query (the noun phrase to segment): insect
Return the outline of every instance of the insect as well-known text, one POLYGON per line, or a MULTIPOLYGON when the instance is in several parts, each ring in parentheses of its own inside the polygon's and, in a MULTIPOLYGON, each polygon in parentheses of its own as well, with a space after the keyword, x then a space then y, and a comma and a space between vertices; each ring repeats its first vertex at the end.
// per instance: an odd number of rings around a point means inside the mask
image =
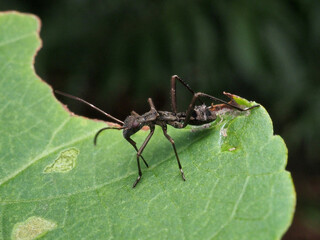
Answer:
POLYGON ((213 96, 200 92, 194 92, 186 82, 176 75, 171 76, 171 92, 170 90, 172 111, 157 111, 151 98, 148 98, 148 102, 151 110, 141 115, 133 111, 131 113, 124 121, 124 122, 103 111, 92 104, 80 98, 56 90, 55 92, 59 94, 82 102, 97 110, 116 122, 122 126, 116 127, 104 127, 97 132, 94 138, 94 144, 96 145, 98 136, 105 130, 112 129, 123 130, 123 136, 133 147, 136 151, 136 157, 138 169, 138 176, 133 185, 133 189, 138 184, 142 176, 142 173, 140 163, 140 157, 148 168, 148 165, 142 154, 146 146, 154 133, 156 124, 161 127, 164 135, 172 145, 181 175, 183 180, 186 180, 181 164, 176 148, 174 140, 167 134, 167 124, 175 128, 184 128, 188 125, 201 125, 212 122, 216 119, 218 110, 226 108, 230 108, 242 111, 247 111, 260 105, 256 105, 242 109, 233 99, 234 95, 224 92, 225 95, 229 97, 232 101, 227 102, 213 96), (179 81, 193 96, 191 102, 188 107, 186 112, 177 112, 176 89, 176 82, 179 81), (131 139, 131 136, 140 130, 143 126, 148 126, 150 130, 148 135, 139 149, 136 147, 136 142, 131 139), (223 103, 221 104, 207 106, 202 100, 202 98, 206 98, 223 103), (198 100, 202 105, 195 105, 198 100))

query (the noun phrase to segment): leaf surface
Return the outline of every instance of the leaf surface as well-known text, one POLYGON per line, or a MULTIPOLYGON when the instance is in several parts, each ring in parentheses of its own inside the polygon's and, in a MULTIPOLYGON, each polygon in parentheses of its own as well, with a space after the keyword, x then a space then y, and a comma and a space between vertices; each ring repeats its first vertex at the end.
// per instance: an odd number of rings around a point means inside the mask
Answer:
MULTIPOLYGON (((135 150, 124 140, 120 131, 112 130, 103 132, 99 138, 98 145, 94 148, 93 141, 94 134, 108 123, 88 119, 70 114, 55 98, 50 87, 36 76, 33 67, 34 56, 41 43, 38 33, 40 22, 33 16, 11 12, 0 14, 0 215, 0 239, 146 239, 280 239, 291 223, 295 204, 295 193, 290 173, 286 171, 287 149, 281 137, 273 135, 271 118, 262 106, 245 113, 230 112, 223 114, 208 128, 168 129, 168 133, 175 141, 187 181, 182 181, 171 145, 158 128, 143 154, 149 165, 148 169, 142 164, 143 178, 134 190, 131 186, 137 176, 137 171, 135 150)), ((147 136, 148 131, 140 131, 132 137, 140 145, 147 136)), ((249 105, 254 104, 242 99, 236 99, 239 103, 249 105)))

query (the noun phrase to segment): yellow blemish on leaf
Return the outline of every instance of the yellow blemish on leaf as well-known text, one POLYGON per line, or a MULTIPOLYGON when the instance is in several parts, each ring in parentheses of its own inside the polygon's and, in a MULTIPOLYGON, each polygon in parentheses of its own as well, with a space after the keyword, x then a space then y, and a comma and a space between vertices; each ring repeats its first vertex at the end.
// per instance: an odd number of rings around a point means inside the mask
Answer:
POLYGON ((14 225, 11 237, 14 240, 32 240, 39 237, 44 235, 49 231, 53 230, 58 226, 55 222, 47 220, 43 218, 35 216, 31 216, 27 220, 23 222, 19 222, 14 225))
POLYGON ((45 173, 60 172, 64 173, 65 172, 71 171, 75 166, 77 157, 79 153, 79 150, 75 148, 71 148, 61 152, 57 159, 51 164, 45 167, 44 172, 45 173))

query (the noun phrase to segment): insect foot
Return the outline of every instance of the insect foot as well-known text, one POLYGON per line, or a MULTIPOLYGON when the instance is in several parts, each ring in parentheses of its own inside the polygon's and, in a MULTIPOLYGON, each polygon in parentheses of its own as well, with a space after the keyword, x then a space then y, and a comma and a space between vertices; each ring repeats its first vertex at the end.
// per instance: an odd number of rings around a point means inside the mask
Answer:
POLYGON ((186 181, 186 179, 184 173, 182 169, 180 169, 181 175, 183 180, 186 181))
POLYGON ((142 176, 138 176, 137 180, 135 181, 132 187, 135 188, 139 181, 140 181, 141 177, 142 176))

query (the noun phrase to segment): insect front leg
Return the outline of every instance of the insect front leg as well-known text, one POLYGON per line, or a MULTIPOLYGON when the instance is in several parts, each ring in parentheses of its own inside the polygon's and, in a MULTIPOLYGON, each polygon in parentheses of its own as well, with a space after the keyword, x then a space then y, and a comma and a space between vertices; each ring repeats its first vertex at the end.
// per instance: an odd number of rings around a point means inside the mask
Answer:
POLYGON ((178 164, 182 177, 182 179, 185 181, 186 180, 184 174, 184 172, 183 172, 181 164, 177 153, 174 141, 167 133, 167 127, 165 126, 161 126, 164 134, 165 136, 170 142, 171 143, 174 150, 175 154, 178 164))
MULTIPOLYGON (((138 151, 138 150, 136 146, 136 142, 129 137, 125 139, 133 146, 136 151, 137 153, 138 151)), ((147 163, 141 154, 141 157, 147 168, 148 167, 149 167, 147 163)))
POLYGON ((138 173, 139 175, 136 181, 134 182, 133 187, 134 188, 140 180, 142 175, 141 166, 140 168, 140 163, 139 159, 144 149, 151 138, 154 132, 155 127, 152 124, 150 127, 150 132, 146 139, 145 140, 142 145, 137 152, 137 157, 138 173))

